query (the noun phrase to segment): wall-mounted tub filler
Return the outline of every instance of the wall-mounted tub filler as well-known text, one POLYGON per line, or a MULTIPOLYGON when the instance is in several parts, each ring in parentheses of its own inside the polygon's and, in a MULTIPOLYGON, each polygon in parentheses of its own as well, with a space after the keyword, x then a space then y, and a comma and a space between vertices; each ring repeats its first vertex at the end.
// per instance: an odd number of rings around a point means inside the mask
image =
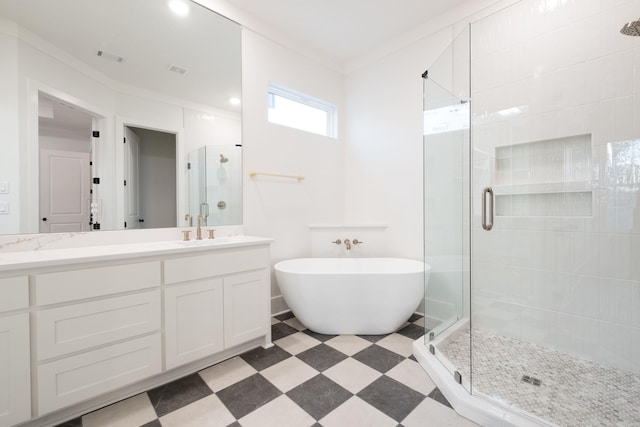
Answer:
POLYGON ((364 242, 357 240, 359 239, 348 240, 350 239, 345 239, 344 242, 340 239, 335 239, 337 240, 330 242, 334 244, 340 245, 344 243, 347 250, 351 250, 353 244, 354 245, 362 244, 364 242))

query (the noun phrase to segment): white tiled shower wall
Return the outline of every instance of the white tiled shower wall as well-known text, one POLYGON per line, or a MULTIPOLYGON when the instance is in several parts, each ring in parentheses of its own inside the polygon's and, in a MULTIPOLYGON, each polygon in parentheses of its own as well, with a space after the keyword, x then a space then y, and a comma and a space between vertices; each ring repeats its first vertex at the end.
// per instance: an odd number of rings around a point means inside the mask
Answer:
POLYGON ((640 38, 622 36, 619 31, 624 23, 639 18, 640 0, 524 0, 472 25, 472 76, 474 195, 473 212, 472 309, 474 326, 549 346, 610 365, 640 372, 640 38), (545 177, 501 174, 497 183, 496 151, 504 153, 505 146, 526 144, 587 134, 591 145, 590 173, 582 183, 584 192, 591 197, 591 212, 585 209, 583 197, 569 216, 526 215, 548 183, 548 203, 574 203, 575 194, 561 188, 566 179, 556 182, 558 176, 573 176, 578 161, 561 162, 545 177), (497 184, 538 186, 531 200, 522 202, 517 210, 506 210, 496 205, 496 211, 511 214, 496 217, 494 229, 488 233, 480 228, 480 195, 483 187, 497 184))

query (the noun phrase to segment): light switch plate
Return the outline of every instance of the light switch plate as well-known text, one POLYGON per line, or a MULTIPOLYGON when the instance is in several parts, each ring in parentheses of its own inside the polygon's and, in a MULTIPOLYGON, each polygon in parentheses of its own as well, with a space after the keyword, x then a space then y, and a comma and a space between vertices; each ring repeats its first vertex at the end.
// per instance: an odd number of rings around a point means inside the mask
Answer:
POLYGON ((0 202, 0 215, 5 215, 9 214, 9 203, 7 202, 0 202))
POLYGON ((8 194, 9 192, 9 182, 7 181, 0 181, 0 194, 8 194))

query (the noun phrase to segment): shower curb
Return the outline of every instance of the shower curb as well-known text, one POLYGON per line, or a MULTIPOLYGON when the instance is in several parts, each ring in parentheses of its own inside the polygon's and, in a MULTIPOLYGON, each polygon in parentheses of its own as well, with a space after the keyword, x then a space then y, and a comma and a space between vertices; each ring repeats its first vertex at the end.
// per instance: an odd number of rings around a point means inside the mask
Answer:
POLYGON ((434 355, 430 354, 428 348, 425 344, 427 336, 423 336, 413 342, 413 354, 419 363, 458 414, 484 427, 542 427, 553 425, 539 422, 523 414, 519 410, 506 407, 496 404, 486 398, 468 393, 460 384, 456 383, 454 377, 434 355))

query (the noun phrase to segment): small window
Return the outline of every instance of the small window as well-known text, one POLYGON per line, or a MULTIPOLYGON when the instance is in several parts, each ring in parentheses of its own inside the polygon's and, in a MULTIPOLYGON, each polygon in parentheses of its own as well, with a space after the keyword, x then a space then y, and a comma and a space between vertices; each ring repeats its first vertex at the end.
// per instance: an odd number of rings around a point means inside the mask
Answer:
POLYGON ((286 87, 274 84, 270 81, 268 91, 268 121, 277 124, 329 137, 336 138, 336 106, 329 103, 310 96, 286 87))

